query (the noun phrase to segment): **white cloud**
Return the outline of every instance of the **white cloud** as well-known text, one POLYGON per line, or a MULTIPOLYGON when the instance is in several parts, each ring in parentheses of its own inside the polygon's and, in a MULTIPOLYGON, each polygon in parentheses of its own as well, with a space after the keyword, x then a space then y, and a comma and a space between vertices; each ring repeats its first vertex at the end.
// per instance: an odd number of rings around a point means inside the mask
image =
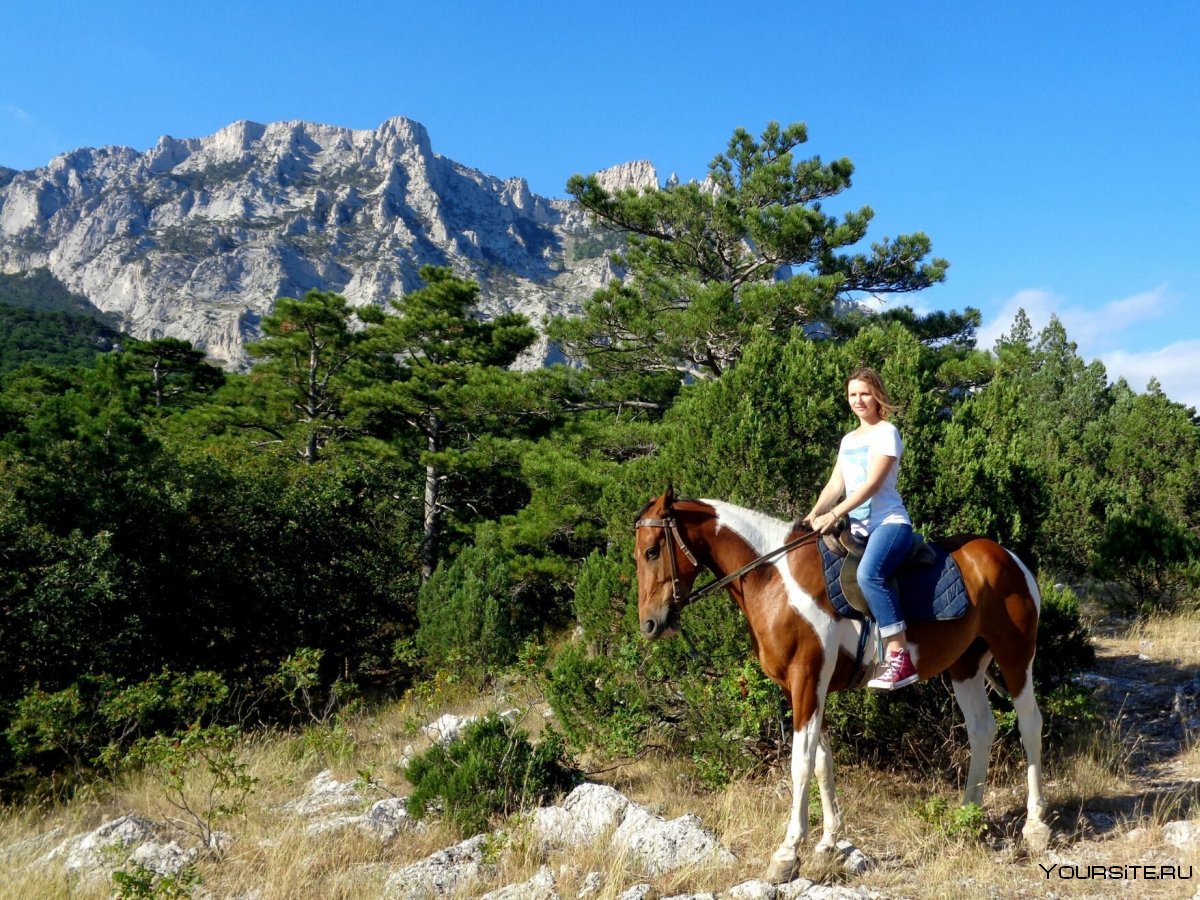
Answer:
POLYGON ((29 122, 33 119, 30 114, 24 110, 12 104, 7 104, 2 108, 7 117, 11 118, 24 123, 29 122))
POLYGON ((1200 340, 1177 341, 1158 349, 1134 352, 1121 348, 1121 341, 1129 339, 1131 330, 1161 317, 1169 312, 1173 297, 1164 286, 1113 301, 1093 309, 1071 304, 1052 291, 1040 289, 1024 289, 1006 300, 995 317, 984 321, 977 333, 977 347, 992 350, 997 339, 1010 331, 1017 311, 1023 308, 1036 335, 1056 315, 1065 327, 1068 338, 1077 344, 1080 356, 1086 360, 1101 359, 1111 380, 1123 376, 1135 391, 1143 391, 1151 378, 1157 378, 1167 396, 1176 401, 1200 409, 1200 340))
POLYGON ((1036 334, 1048 324, 1052 315, 1056 315, 1065 327, 1068 337, 1078 345, 1081 353, 1090 358, 1115 349, 1115 341, 1131 327, 1160 317, 1166 312, 1171 298, 1164 286, 1110 302, 1098 308, 1088 308, 1070 304, 1053 292, 1041 289, 1023 289, 1006 301, 994 319, 984 322, 977 334, 977 347, 991 350, 999 337, 1011 330, 1017 310, 1024 309, 1036 334))
POLYGON ((1165 394, 1172 400, 1200 410, 1200 340, 1186 340, 1173 343, 1159 350, 1137 353, 1118 350, 1100 355, 1110 378, 1124 377, 1134 390, 1142 392, 1151 378, 1157 378, 1165 394))

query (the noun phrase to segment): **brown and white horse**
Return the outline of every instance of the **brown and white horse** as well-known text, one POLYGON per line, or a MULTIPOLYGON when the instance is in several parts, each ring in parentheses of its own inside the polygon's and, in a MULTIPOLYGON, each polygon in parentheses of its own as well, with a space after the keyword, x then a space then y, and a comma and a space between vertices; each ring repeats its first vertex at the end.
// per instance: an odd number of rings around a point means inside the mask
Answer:
MULTIPOLYGON (((765 673, 784 690, 791 702, 794 729, 791 768, 793 798, 786 836, 774 855, 766 877, 775 884, 790 880, 797 867, 797 851, 808 830, 808 788, 814 768, 819 782, 824 829, 816 852, 832 852, 844 828, 836 800, 828 742, 821 723, 827 694, 860 683, 855 657, 863 622, 836 614, 828 599, 818 546, 809 539, 773 560, 749 569, 726 585, 749 624, 752 646, 765 673)), ((970 599, 966 615, 950 621, 909 621, 907 634, 912 657, 922 680, 949 670, 956 699, 964 714, 971 752, 964 802, 981 804, 990 751, 996 728, 986 694, 985 671, 993 657, 1012 696, 1028 767, 1027 819, 1022 835, 1035 853, 1046 848, 1051 831, 1044 822, 1041 777, 1041 717, 1031 680, 1041 599, 1034 576, 1016 556, 991 540, 966 536, 940 542, 958 563, 970 599)), ((753 511, 715 500, 675 500, 670 490, 647 505, 637 518, 636 550, 641 633, 650 640, 677 633, 680 610, 691 598, 692 585, 703 567, 722 579, 810 532, 753 511)))

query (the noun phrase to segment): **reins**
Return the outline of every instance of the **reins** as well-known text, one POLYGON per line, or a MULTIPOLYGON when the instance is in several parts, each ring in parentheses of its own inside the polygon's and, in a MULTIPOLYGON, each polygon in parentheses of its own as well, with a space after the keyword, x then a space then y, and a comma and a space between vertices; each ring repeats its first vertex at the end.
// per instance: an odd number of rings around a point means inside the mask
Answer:
POLYGON ((671 573, 673 603, 680 609, 697 599, 726 586, 735 580, 791 551, 797 547, 820 537, 820 532, 812 531, 756 558, 733 572, 681 597, 679 589, 679 581, 672 544, 672 536, 692 565, 698 565, 696 558, 687 546, 678 530, 678 525, 673 515, 664 518, 644 518, 637 521, 634 527, 662 527, 665 533, 666 547, 671 573))

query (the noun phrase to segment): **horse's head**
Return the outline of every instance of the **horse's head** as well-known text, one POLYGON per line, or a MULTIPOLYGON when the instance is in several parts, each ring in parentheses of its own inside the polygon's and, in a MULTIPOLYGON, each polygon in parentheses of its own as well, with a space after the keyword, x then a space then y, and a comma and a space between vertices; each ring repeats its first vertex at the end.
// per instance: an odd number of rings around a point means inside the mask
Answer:
POLYGON ((635 556, 638 582, 638 609, 642 636, 652 640, 673 635, 679 631, 680 613, 700 569, 699 565, 680 533, 675 511, 673 490, 668 489, 666 493, 652 501, 639 514, 636 524, 635 556))

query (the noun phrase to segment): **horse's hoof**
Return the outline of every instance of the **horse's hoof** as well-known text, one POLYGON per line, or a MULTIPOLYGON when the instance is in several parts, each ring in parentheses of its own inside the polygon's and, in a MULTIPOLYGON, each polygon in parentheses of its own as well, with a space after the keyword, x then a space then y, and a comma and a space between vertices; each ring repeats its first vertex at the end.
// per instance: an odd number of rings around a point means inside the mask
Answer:
POLYGON ((794 856, 789 860, 773 859, 764 876, 763 880, 771 884, 784 884, 793 881, 798 867, 798 861, 794 856))
POLYGON ((815 855, 822 856, 842 853, 836 842, 828 842, 823 840, 816 845, 813 851, 815 855))
POLYGON ((1049 845, 1051 834, 1050 828, 1043 822, 1026 823, 1022 831, 1022 836, 1029 851, 1034 854, 1040 854, 1046 851, 1049 845))

